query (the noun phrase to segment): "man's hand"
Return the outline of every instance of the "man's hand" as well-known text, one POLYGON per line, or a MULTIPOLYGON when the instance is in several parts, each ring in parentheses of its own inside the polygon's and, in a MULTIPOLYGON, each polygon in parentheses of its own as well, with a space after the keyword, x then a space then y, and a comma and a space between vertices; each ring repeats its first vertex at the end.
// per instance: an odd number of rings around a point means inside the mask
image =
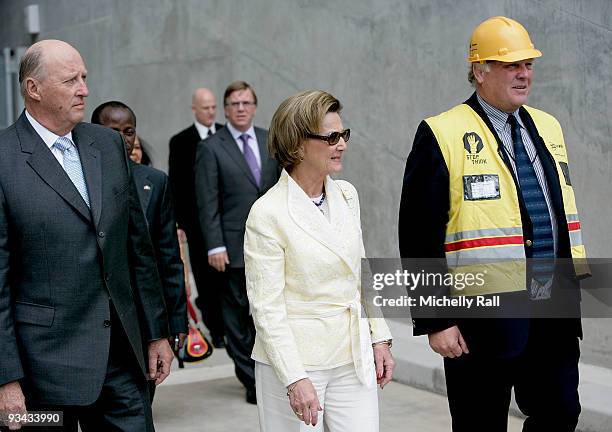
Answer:
POLYGON ((173 351, 171 349, 166 338, 159 339, 149 342, 148 348, 149 368, 149 376, 151 380, 155 380, 155 385, 160 385, 170 373, 170 367, 174 357, 173 351))
POLYGON ((208 256, 208 261, 209 265, 216 269, 216 270, 220 272, 224 272, 226 266, 230 263, 227 251, 217 253, 208 256))
MULTIPOLYGON (((25 398, 21 389, 20 385, 17 381, 13 381, 0 386, 0 411, 3 415, 10 414, 26 414, 26 409, 25 398)), ((22 423, 9 422, 11 423, 7 423, 9 430, 16 430, 21 429, 22 423)))
POLYGON ((457 326, 454 326, 447 329, 434 333, 428 335, 430 347, 437 353, 445 357, 453 358, 461 356, 463 353, 468 354, 469 352, 468 348, 457 326))

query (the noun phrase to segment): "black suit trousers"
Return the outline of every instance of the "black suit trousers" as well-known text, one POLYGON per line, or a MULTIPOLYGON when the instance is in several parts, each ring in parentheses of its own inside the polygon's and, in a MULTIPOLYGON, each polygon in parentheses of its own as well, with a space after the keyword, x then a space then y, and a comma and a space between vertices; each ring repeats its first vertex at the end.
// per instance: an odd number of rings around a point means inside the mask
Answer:
POLYGON ((577 336, 565 333, 555 334, 549 319, 537 320, 533 319, 530 324, 529 339, 525 348, 519 355, 508 358, 499 358, 483 355, 465 354, 457 358, 444 360, 448 399, 452 420, 453 432, 470 432, 484 430, 488 432, 506 432, 511 391, 514 387, 516 403, 526 418, 522 432, 540 432, 545 431, 570 432, 575 430, 581 409, 578 392, 578 362, 580 353, 577 336))
POLYGON ((212 339, 223 337, 225 332, 222 312, 221 299, 226 281, 215 269, 208 264, 207 250, 204 246, 202 241, 196 239, 199 233, 187 234, 187 238, 189 249, 189 257, 194 278, 198 292, 198 296, 195 302, 202 314, 202 319, 206 327, 210 332, 212 339))
POLYGON ((251 357, 255 339, 255 329, 252 317, 249 313, 249 304, 247 295, 244 268, 226 268, 226 275, 228 282, 222 298, 223 316, 227 341, 227 351, 234 363, 236 376, 247 389, 255 389, 254 361, 251 357))

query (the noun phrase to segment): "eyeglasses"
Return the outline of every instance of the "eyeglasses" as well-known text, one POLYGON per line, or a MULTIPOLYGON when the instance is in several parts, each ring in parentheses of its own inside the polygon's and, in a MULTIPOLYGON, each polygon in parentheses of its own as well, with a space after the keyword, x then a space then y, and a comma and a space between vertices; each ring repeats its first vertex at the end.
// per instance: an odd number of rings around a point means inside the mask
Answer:
POLYGON ((243 108, 249 108, 256 105, 255 102, 247 101, 239 101, 235 102, 232 102, 225 104, 228 105, 233 109, 238 109, 241 105, 245 107, 243 108))
POLYGON ((348 142, 350 137, 350 129, 346 129, 341 132, 331 132, 329 135, 325 136, 307 133, 307 137, 313 139, 317 139, 325 141, 331 146, 337 145, 341 137, 345 142, 348 142))

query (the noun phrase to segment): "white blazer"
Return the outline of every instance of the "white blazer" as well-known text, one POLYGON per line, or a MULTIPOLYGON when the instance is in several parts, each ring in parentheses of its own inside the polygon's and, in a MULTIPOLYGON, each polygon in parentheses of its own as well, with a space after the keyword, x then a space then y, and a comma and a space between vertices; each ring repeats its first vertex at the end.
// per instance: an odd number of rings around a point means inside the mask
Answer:
POLYGON ((246 225, 244 249, 247 291, 257 332, 252 357, 257 361, 271 365, 285 386, 307 376, 306 370, 328 369, 353 362, 357 376, 364 385, 371 386, 376 383, 371 342, 392 338, 383 318, 361 318, 361 258, 365 256, 361 232, 358 197, 355 189, 349 182, 326 178, 325 187, 330 219, 323 215, 297 183, 283 170, 279 181, 252 206, 246 225))

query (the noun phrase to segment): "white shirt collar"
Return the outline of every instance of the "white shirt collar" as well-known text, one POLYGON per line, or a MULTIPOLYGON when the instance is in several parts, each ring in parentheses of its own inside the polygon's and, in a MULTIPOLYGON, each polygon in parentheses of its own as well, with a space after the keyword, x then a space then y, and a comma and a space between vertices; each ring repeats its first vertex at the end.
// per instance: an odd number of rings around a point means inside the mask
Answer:
MULTIPOLYGON (((60 136, 52 132, 39 123, 35 118, 31 116, 29 112, 25 110, 26 117, 36 132, 51 150, 52 147, 59 137, 60 136)), ((64 136, 69 139, 74 143, 71 131, 64 136)))
POLYGON ((486 101, 476 92, 478 101, 491 121, 496 130, 500 132, 504 129, 508 119, 511 114, 517 119, 519 125, 525 129, 525 127, 519 114, 519 109, 518 109, 512 113, 508 113, 497 108, 490 104, 486 101))
POLYGON ((196 120, 194 120, 194 124, 196 128, 201 139, 205 139, 208 137, 208 133, 209 129, 213 134, 216 133, 214 121, 210 128, 202 124, 196 120))
POLYGON ((225 127, 229 128, 228 129, 235 141, 238 141, 240 136, 244 133, 250 136, 250 138, 254 141, 248 141, 251 142, 256 141, 256 137, 253 125, 251 125, 247 131, 243 132, 239 131, 229 122, 227 122, 225 127))

